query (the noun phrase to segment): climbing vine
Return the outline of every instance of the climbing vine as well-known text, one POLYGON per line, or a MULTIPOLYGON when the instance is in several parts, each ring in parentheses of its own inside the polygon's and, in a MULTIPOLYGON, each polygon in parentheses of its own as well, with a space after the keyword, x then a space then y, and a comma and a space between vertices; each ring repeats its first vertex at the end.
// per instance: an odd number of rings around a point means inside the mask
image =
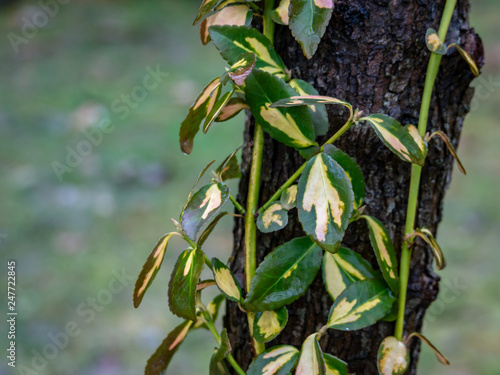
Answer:
POLYGON ((328 330, 359 330, 382 320, 395 322, 394 336, 385 338, 379 347, 378 368, 381 375, 404 374, 409 365, 408 342, 415 336, 432 348, 441 362, 448 364, 447 359, 419 332, 403 333, 406 298, 412 248, 416 237, 422 238, 434 253, 438 270, 445 266, 444 256, 431 231, 425 227, 415 228, 420 176, 427 157, 427 143, 439 135, 457 160, 461 171, 465 172, 447 136, 442 132, 426 133, 432 92, 442 56, 455 49, 466 59, 475 75, 479 72, 471 57, 456 44, 443 44, 457 0, 447 0, 438 32, 430 29, 422 36, 431 52, 422 100, 418 126, 405 125, 384 114, 365 114, 343 99, 321 96, 309 82, 294 78, 273 46, 274 23, 288 26, 308 59, 314 55, 331 17, 334 5, 334 0, 282 0, 276 8, 274 0, 204 0, 195 19, 195 24, 199 23, 202 44, 212 42, 229 66, 210 82, 195 100, 180 128, 180 148, 186 155, 192 152, 195 137, 201 129, 206 134, 214 123, 228 120, 247 109, 256 120, 246 208, 240 205, 225 182, 241 176, 237 156, 240 146, 215 169, 212 161, 201 172, 177 221, 173 219, 175 230, 161 238, 146 261, 136 283, 133 298, 137 308, 161 267, 170 237, 179 235, 187 242, 187 249, 180 254, 173 270, 168 289, 169 306, 172 312, 185 320, 169 334, 147 363, 145 374, 160 374, 166 371, 171 359, 188 333, 199 328, 209 329, 218 344, 208 368, 210 374, 229 374, 228 365, 238 374, 259 375, 303 375, 348 374, 348 364, 321 349, 319 339, 328 330), (333 144, 353 126, 370 126, 381 141, 403 161, 412 165, 406 223, 400 260, 383 222, 364 213, 365 182, 361 170, 354 159, 333 144), (265 344, 280 334, 288 320, 287 306, 304 294, 320 270, 332 302, 328 319, 320 330, 307 337, 300 350, 290 344, 266 348, 265 344), (203 244, 221 218, 227 215, 242 216, 245 222, 245 285, 240 285, 226 262, 210 256, 203 251, 203 244), (258 207, 265 133, 301 154, 305 161, 263 206, 258 207), (247 315, 255 357, 248 369, 244 370, 233 358, 227 330, 218 331, 214 325, 224 299, 237 303, 247 315), (256 257, 257 230, 266 233, 282 230, 287 225, 289 211, 296 210, 306 236, 293 239, 277 247, 258 265, 256 257), (356 221, 365 221, 378 266, 375 270, 359 253, 341 245, 348 225, 356 221), (326 105, 343 106, 349 114, 345 124, 322 145, 315 140, 330 131, 326 105), (202 299, 203 290, 216 286, 221 293, 207 304, 202 299), (204 266, 212 271, 213 279, 199 280, 204 266), (198 184, 210 169, 211 180, 199 189, 198 184), (234 205, 236 214, 222 210, 230 204, 234 205), (260 29, 252 27, 255 18, 261 18, 260 29))

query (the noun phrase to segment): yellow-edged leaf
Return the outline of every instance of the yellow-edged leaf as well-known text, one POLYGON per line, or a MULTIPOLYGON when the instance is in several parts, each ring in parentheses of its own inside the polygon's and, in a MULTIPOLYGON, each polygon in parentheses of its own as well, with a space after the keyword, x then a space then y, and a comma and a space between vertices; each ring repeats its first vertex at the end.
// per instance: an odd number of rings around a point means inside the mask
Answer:
POLYGON ((282 25, 288 25, 289 23, 289 12, 290 0, 281 0, 278 7, 271 13, 271 17, 273 20, 275 22, 282 25))
POLYGON ((449 138, 444 132, 440 131, 436 131, 431 134, 428 139, 431 140, 434 136, 438 136, 443 140, 447 147, 449 151, 455 159, 457 163, 457 165, 460 171, 465 175, 466 175, 466 171, 458 155, 449 138))
POLYGON ((317 338, 318 334, 314 333, 309 336, 303 343, 295 375, 326 375, 326 368, 324 358, 317 338))
POLYGON ((235 278, 231 271, 226 265, 216 258, 212 258, 212 269, 214 276, 216 282, 218 287, 221 292, 226 298, 235 302, 242 302, 242 295, 241 288, 238 282, 235 278))
POLYGON ((249 25, 252 19, 253 12, 247 5, 242 4, 236 5, 228 6, 203 20, 200 26, 200 35, 202 43, 205 45, 210 41, 209 28, 214 25, 224 25, 247 26, 249 25))
POLYGON ((287 345, 282 345, 278 346, 275 346, 263 352, 254 359, 247 370, 247 375, 288 375, 296 363, 299 355, 299 351, 295 347, 287 345))
POLYGON ((414 336, 419 338, 433 350, 436 356, 439 361, 440 362, 445 365, 450 365, 450 363, 448 359, 428 340, 423 334, 416 332, 412 332, 414 333, 410 334, 409 339, 414 336))
POLYGON ((457 44, 449 44, 448 48, 452 47, 456 48, 459 53, 463 59, 467 62, 470 68, 472 73, 477 77, 479 76, 479 70, 475 62, 470 55, 457 44))

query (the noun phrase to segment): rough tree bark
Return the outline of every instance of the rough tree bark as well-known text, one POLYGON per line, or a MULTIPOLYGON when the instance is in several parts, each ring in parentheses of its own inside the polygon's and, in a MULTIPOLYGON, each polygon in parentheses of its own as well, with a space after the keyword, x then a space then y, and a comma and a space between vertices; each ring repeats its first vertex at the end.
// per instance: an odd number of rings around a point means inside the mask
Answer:
MULTIPOLYGON (((429 54, 424 39, 426 28, 438 28, 445 0, 338 0, 329 26, 314 58, 307 61, 286 27, 278 27, 275 38, 277 49, 294 76, 312 83, 320 93, 346 100, 366 113, 385 113, 397 119, 403 124, 417 124, 420 104, 429 54)), ((368 126, 355 126, 336 144, 355 159, 363 170, 367 187, 366 212, 385 223, 397 248, 401 248, 410 176, 410 165, 402 161, 385 148, 368 126)), ((429 122, 429 130, 444 130, 456 147, 473 92, 469 85, 473 76, 458 54, 444 58, 434 91, 429 122)), ((382 338, 394 334, 394 323, 382 322, 362 330, 351 332, 330 331, 321 341, 322 348, 346 361, 352 374, 377 374, 376 353, 382 338)), ((441 218, 443 197, 451 175, 453 160, 441 142, 433 142, 429 146, 429 157, 423 172, 417 226, 428 226, 434 233, 441 218)), ((305 337, 325 324, 331 303, 319 274, 305 296, 290 306, 288 325, 282 334, 267 346, 285 343, 300 347, 305 337)), ((405 332, 420 330, 426 310, 439 293, 439 278, 432 270, 432 255, 418 242, 413 257, 409 285, 405 332)), ((260 203, 264 203, 274 192, 303 162, 298 153, 266 137, 260 203)), ((464 0, 459 0, 452 21, 447 40, 458 40, 479 64, 483 65, 483 51, 480 39, 469 26, 467 15, 469 4, 464 0)), ((252 357, 246 317, 234 304, 229 304, 225 321, 236 358, 245 369, 252 357)), ((258 234, 258 261, 277 246, 294 237, 304 235, 295 212, 287 228, 274 234, 258 234)), ((365 222, 357 222, 348 229, 343 244, 361 254, 376 267, 365 222)), ((244 286, 243 220, 237 218, 234 231, 233 270, 244 286)), ((244 173, 239 190, 239 200, 244 202, 247 189, 247 174, 250 168, 253 121, 249 118, 246 125, 242 169, 244 173)), ((346 114, 329 105, 330 136, 345 122, 346 114)), ((419 351, 419 340, 412 340, 410 374, 415 374, 419 351)))

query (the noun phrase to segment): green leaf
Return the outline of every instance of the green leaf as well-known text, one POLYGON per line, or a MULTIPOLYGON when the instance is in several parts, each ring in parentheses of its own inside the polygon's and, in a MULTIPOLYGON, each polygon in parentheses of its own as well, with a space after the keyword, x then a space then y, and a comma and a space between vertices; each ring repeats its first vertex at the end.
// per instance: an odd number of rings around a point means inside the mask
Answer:
POLYGON ((283 25, 288 25, 289 23, 289 12, 290 0, 281 0, 279 6, 271 13, 271 17, 274 22, 283 25))
POLYGON ((220 336, 221 338, 221 343, 219 348, 215 354, 213 359, 215 363, 221 362, 231 351, 232 350, 231 346, 227 332, 227 329, 224 328, 220 336))
POLYGON ((215 121, 220 122, 226 121, 236 116, 241 111, 245 109, 249 108, 245 100, 241 98, 235 97, 230 99, 226 105, 221 111, 219 115, 215 121))
POLYGON ((289 26, 293 36, 298 41, 302 48, 305 55, 308 59, 312 58, 317 49, 331 17, 333 9, 333 0, 291 0, 289 11, 289 26))
POLYGON ((377 364, 380 375, 404 375, 409 367, 410 360, 408 350, 405 344, 396 338, 391 336, 392 337, 386 337, 381 343, 379 347, 378 353, 377 364))
POLYGON ((254 52, 251 52, 242 54, 236 63, 232 65, 230 69, 221 77, 221 81, 224 81, 226 76, 230 78, 237 86, 242 86, 246 78, 251 73, 255 66, 257 57, 254 52))
POLYGON ((363 174, 359 166, 352 158, 342 151, 334 146, 330 144, 326 144, 323 149, 323 152, 333 158, 344 170, 347 175, 351 181, 352 186, 354 195, 354 200, 353 205, 356 210, 362 206, 365 196, 365 183, 363 174))
POLYGON ((133 299, 134 307, 138 308, 147 290, 152 283, 162 264, 166 250, 168 242, 173 235, 181 235, 176 232, 172 232, 167 234, 160 238, 160 239, 148 257, 139 275, 134 288, 133 299))
POLYGON ((263 352, 254 359, 247 370, 247 375, 288 375, 297 361, 299 355, 299 351, 295 347, 287 345, 282 345, 278 346, 275 346, 263 352))
MULTIPOLYGON (((225 297, 222 295, 218 295, 206 306, 207 310, 211 317, 214 322, 216 321, 219 313, 221 304, 225 301, 225 297)), ((206 324, 206 320, 201 311, 198 311, 198 317, 196 322, 192 329, 202 328, 209 329, 206 324)))
POLYGON ((314 141, 315 136, 314 130, 310 116, 306 108, 270 108, 271 104, 279 99, 288 97, 297 93, 287 83, 277 77, 260 70, 254 70, 251 75, 247 78, 247 83, 245 89, 246 99, 252 113, 258 122, 263 128, 267 132, 274 138, 290 147, 301 148, 317 145, 314 141))
MULTIPOLYGON (((308 105, 308 109, 312 120, 316 135, 319 136, 325 135, 329 129, 329 123, 328 116, 326 111, 326 107, 324 104, 308 105)), ((298 93, 302 96, 306 96, 310 95, 315 96, 319 96, 318 92, 312 85, 305 81, 298 79, 292 79, 289 83, 292 88, 298 93)))
POLYGON ((275 311, 269 311, 259 312, 255 314, 255 318, 253 328, 253 336, 258 342, 262 343, 266 343, 272 340, 279 335, 286 325, 288 320, 288 310, 284 307, 280 309, 275 311))
POLYGON ((245 308, 249 311, 261 311, 276 310, 296 300, 303 294, 314 279, 321 265, 322 259, 322 250, 308 237, 303 237, 294 239, 278 247, 265 257, 257 269, 254 277, 251 282, 250 292, 244 302, 245 308))
POLYGON ((357 253, 345 247, 340 247, 337 253, 333 254, 325 251, 322 269, 323 267, 323 279, 327 290, 334 301, 347 287, 356 282, 377 277, 379 274, 373 270, 370 264, 357 253))
POLYGON ((282 206, 285 210, 289 210, 296 207, 297 195, 297 185, 292 185, 283 191, 280 198, 280 202, 282 206))
POLYGON ((368 121, 384 144, 394 153, 403 160, 423 166, 425 162, 425 158, 427 153, 427 145, 420 135, 416 127, 412 125, 404 127, 396 120, 386 115, 380 114, 377 114, 362 118, 358 121, 368 121))
POLYGON ((200 236, 197 243, 200 247, 203 245, 218 223, 224 216, 231 215, 233 215, 225 211, 219 213, 207 226, 200 236))
POLYGON ((187 154, 191 154, 193 147, 193 141, 195 136, 198 132, 202 121, 205 119, 212 109, 213 106, 218 99, 220 92, 220 88, 221 84, 218 77, 210 82, 201 93, 190 108, 186 119, 182 122, 179 133, 181 150, 187 154))
POLYGON ((227 157, 223 161, 216 170, 216 174, 219 176, 220 180, 225 181, 229 179, 237 178, 241 178, 241 171, 239 165, 236 155, 236 153, 244 146, 240 146, 227 157))
POLYGON ((323 355, 326 367, 326 375, 349 375, 347 369, 347 363, 332 355, 327 353, 324 353, 323 355))
POLYGON ((429 28, 426 33, 426 44, 428 49, 433 53, 440 55, 445 55, 447 51, 447 47, 446 46, 440 38, 436 30, 429 28))
MULTIPOLYGON (((189 194, 185 204, 181 212, 180 217, 182 217, 183 213, 190 201, 193 194, 194 190, 204 175, 215 161, 216 160, 213 160, 205 166, 205 167, 200 173, 189 194)), ((182 225, 176 221, 177 220, 172 219, 173 222, 177 229, 180 226, 182 232, 182 225)))
POLYGON ((216 258, 212 258, 212 270, 218 287, 221 292, 226 298, 235 302, 242 302, 242 296, 241 287, 229 268, 226 265, 216 258))
POLYGON ((472 73, 477 77, 479 76, 479 70, 475 62, 470 55, 457 44, 453 43, 448 46, 448 48, 455 47, 463 59, 467 62, 470 68, 472 73))
POLYGON ((350 179, 340 165, 327 154, 318 154, 309 160, 298 182, 297 205, 299 219, 305 232, 312 237, 326 250, 334 252, 338 249, 338 244, 342 239, 352 213, 354 196, 350 179))
POLYGON ((395 298, 390 290, 382 280, 374 278, 361 281, 352 284, 345 289, 338 297, 335 301, 330 311, 327 328, 342 330, 355 330, 364 328, 373 324, 385 316, 391 308, 395 298))
POLYGON ((256 224, 259 230, 264 233, 268 233, 277 231, 283 229, 287 225, 288 221, 288 212, 282 207, 281 203, 277 201, 271 204, 263 213, 258 216, 256 224))
POLYGON ((201 228, 212 220, 220 211, 227 202, 230 194, 229 188, 225 184, 213 182, 204 186, 196 193, 192 197, 186 206, 181 218, 181 222, 185 233, 191 240, 195 241, 198 233, 201 228))
POLYGON ((181 253, 174 268, 169 284, 168 295, 168 299, 170 310, 176 315, 183 318, 195 321, 197 320, 195 301, 198 280, 204 265, 204 255, 202 251, 197 248, 193 249, 188 249, 181 253))
POLYGON ((145 375, 157 375, 165 372, 172 358, 187 335, 193 323, 192 321, 186 320, 172 331, 157 349, 155 353, 150 357, 145 368, 145 375))
POLYGON ((249 26, 253 17, 253 12, 247 5, 241 4, 240 5, 228 6, 203 20, 200 26, 200 35, 202 44, 206 45, 210 41, 209 28, 215 25, 226 25, 245 26, 249 26))
POLYGON ((314 333, 309 336, 304 342, 301 349, 300 356, 295 375, 326 375, 326 368, 324 359, 323 354, 318 341, 317 337, 318 333, 314 333))
POLYGON ((241 55, 246 52, 251 52, 256 54, 257 58, 255 68, 263 70, 271 74, 276 74, 285 76, 286 69, 281 58, 275 50, 270 41, 256 29, 242 26, 216 26, 210 27, 209 31, 211 39, 222 56, 228 63, 232 65, 236 63, 241 55))
POLYGON ((448 359, 428 340, 423 334, 416 332, 412 332, 414 333, 410 334, 408 340, 414 336, 419 338, 433 350, 436 356, 439 361, 440 362, 445 365, 450 365, 450 363, 448 359))
POLYGON ((443 253, 440 247, 431 231, 428 228, 424 227, 420 229, 416 229, 415 234, 421 238, 428 244, 432 251, 436 260, 436 265, 439 271, 446 267, 446 261, 443 253))
POLYGON ((209 375, 229 375, 231 374, 224 361, 219 362, 215 362, 214 359, 215 353, 211 358, 209 369, 209 375))
POLYGON ((373 248, 380 268, 384 278, 391 289, 397 296, 399 292, 398 262, 393 244, 387 230, 381 222, 377 219, 367 215, 362 215, 361 218, 366 220, 370 233, 370 241, 373 248))
POLYGON ((457 163, 457 165, 460 171, 465 175, 466 175, 466 171, 456 151, 447 135, 444 132, 440 131, 436 131, 431 134, 428 138, 428 140, 432 139, 433 137, 437 135, 438 136, 443 140, 447 147, 449 151, 455 159, 457 163))
POLYGON ((278 101, 272 104, 271 107, 292 107, 308 105, 309 106, 314 106, 322 104, 327 105, 341 105, 345 107, 349 110, 351 119, 353 116, 353 111, 351 103, 327 96, 313 95, 302 95, 300 96, 293 96, 278 101))

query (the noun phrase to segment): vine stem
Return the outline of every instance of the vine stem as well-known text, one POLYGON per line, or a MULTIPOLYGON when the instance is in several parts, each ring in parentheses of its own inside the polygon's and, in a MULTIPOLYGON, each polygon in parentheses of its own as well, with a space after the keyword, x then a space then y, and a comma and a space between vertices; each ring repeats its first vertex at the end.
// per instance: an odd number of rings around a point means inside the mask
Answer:
MULTIPOLYGON (((252 153, 252 163, 250 171, 246 213, 245 218, 245 235, 244 239, 245 253, 245 275, 246 287, 247 293, 250 289, 251 281, 255 274, 257 260, 256 259, 256 245, 257 231, 255 219, 255 214, 257 210, 259 198, 261 173, 264 144, 264 133, 260 124, 256 123, 254 137, 253 141, 254 145, 252 153)), ((271 13, 274 7, 274 0, 265 0, 263 23, 263 33, 273 44, 274 38, 274 23, 271 17, 271 13)), ((254 350, 257 355, 265 350, 265 345, 252 338, 254 350)), ((247 317, 251 336, 253 331, 254 313, 247 313, 247 317)))
MULTIPOLYGON (((412 252, 411 245, 413 239, 403 241, 400 266, 400 285, 399 306, 395 329, 395 337, 401 342, 403 338, 403 333, 405 313, 407 290, 412 252)), ((424 137, 426 132, 432 95, 442 56, 432 53, 428 65, 421 106, 420 111, 418 129, 420 135, 424 137)), ((412 163, 410 185, 405 228, 405 237, 413 233, 415 229, 416 214, 418 203, 418 196, 421 177, 422 167, 412 163)), ((441 40, 444 42, 456 4, 457 0, 447 0, 443 13, 438 33, 441 40)))
POLYGON ((245 215, 246 211, 243 207, 236 199, 231 193, 230 195, 230 200, 238 211, 241 213, 239 214, 245 215))

